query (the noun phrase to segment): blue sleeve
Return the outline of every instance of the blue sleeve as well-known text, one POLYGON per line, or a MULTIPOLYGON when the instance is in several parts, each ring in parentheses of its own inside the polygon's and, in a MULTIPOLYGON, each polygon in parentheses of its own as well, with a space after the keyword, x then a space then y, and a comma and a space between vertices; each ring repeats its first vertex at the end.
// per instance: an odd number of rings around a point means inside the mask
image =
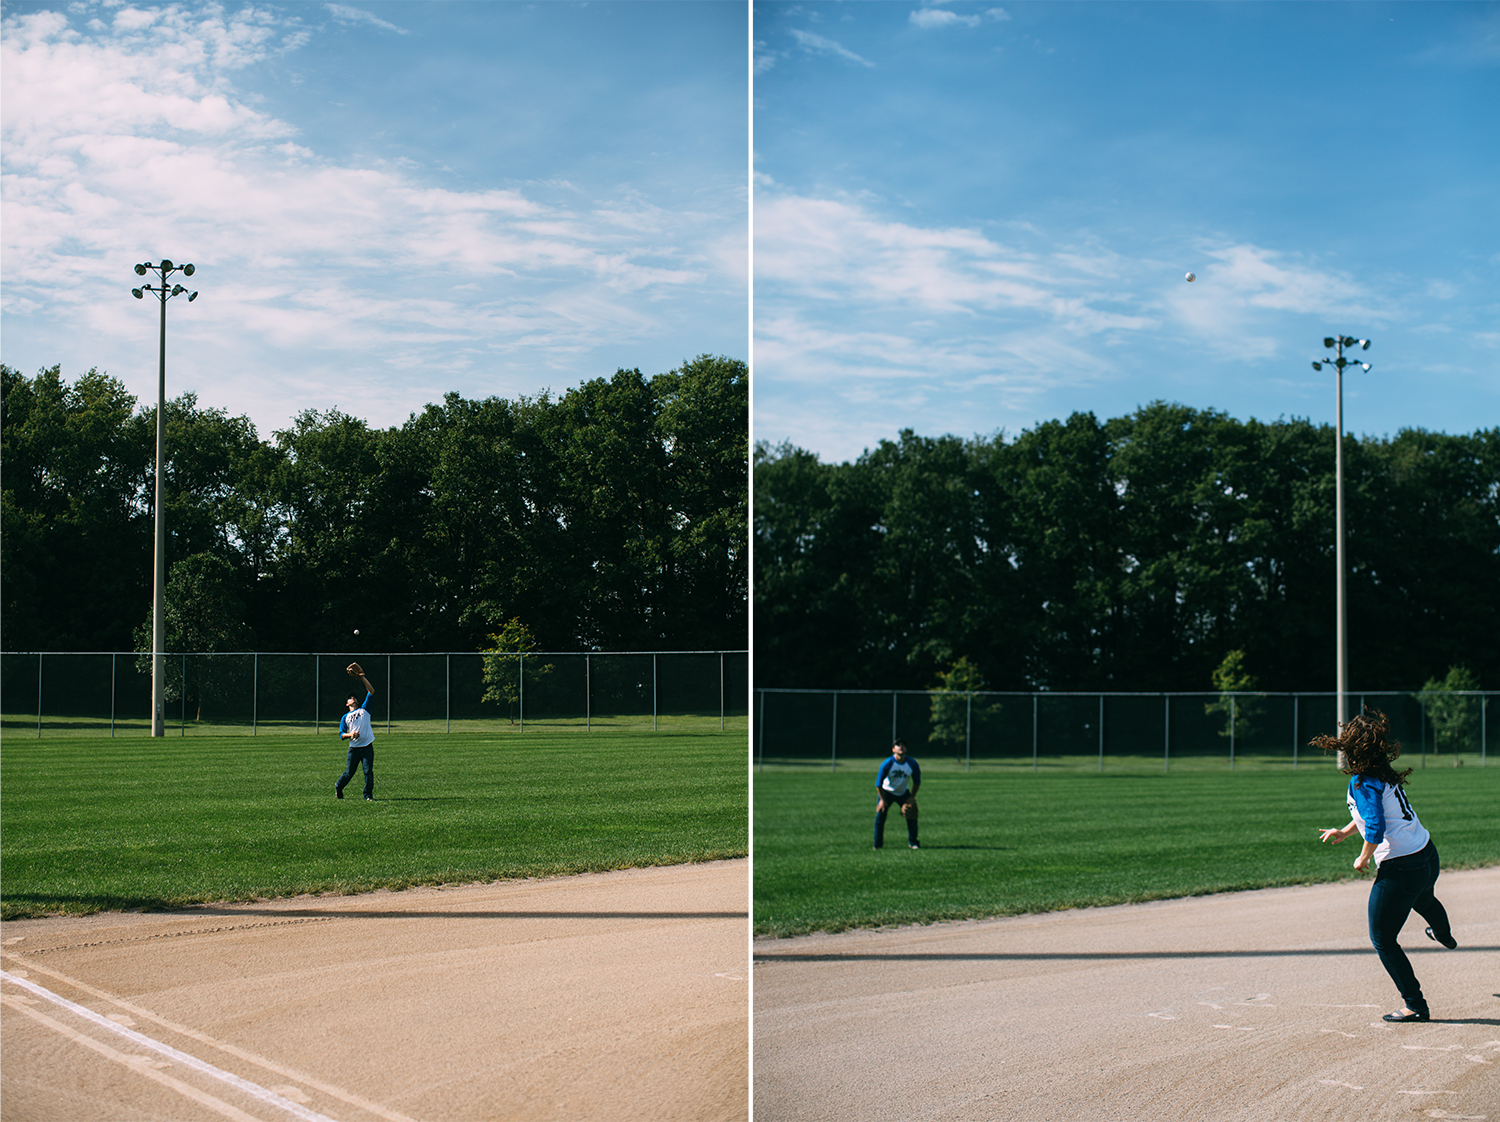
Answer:
POLYGON ((1385 828, 1383 812, 1383 792, 1386 785, 1381 781, 1366 777, 1350 783, 1350 793, 1365 824, 1364 840, 1372 844, 1378 844, 1384 840, 1385 828))
POLYGON ((367 710, 373 697, 373 692, 368 692, 361 707, 367 710))
POLYGON ((877 790, 883 790, 883 783, 886 778, 894 760, 894 757, 888 757, 882 764, 878 772, 876 782, 877 790))
POLYGON ((915 794, 917 788, 920 784, 921 780, 920 767, 913 758, 909 762, 912 770, 911 785, 913 794, 915 794))
POLYGON ((349 715, 347 711, 341 718, 339 726, 339 733, 342 735, 347 729, 347 723, 349 715))

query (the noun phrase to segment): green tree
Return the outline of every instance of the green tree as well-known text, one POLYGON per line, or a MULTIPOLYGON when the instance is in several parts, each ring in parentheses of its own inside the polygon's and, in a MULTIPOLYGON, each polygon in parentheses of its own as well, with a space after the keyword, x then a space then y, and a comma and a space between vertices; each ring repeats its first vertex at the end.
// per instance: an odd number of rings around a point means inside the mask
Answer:
POLYGON ((937 691, 930 698, 931 724, 929 743, 952 750, 960 763, 964 758, 974 718, 989 719, 999 716, 1001 706, 998 702, 987 698, 976 701, 973 695, 985 689, 984 679, 978 667, 965 656, 961 656, 937 676, 937 691))
POLYGON ((1444 749, 1454 754, 1474 750, 1480 739, 1482 716, 1481 707, 1486 699, 1476 694, 1480 687, 1478 676, 1466 667, 1452 666, 1442 679, 1430 678, 1415 696, 1421 702, 1426 717, 1434 730, 1434 754, 1444 749))
POLYGON ((1253 721, 1261 715, 1262 706, 1255 691, 1258 680, 1246 670, 1244 651, 1232 650, 1227 653, 1213 674, 1214 688, 1219 691, 1219 698, 1205 706, 1205 713, 1210 716, 1221 715, 1225 725, 1218 735, 1244 742, 1252 731, 1253 721))
MULTIPOLYGON (((167 651, 192 656, 190 669, 184 681, 184 659, 175 656, 165 659, 167 701, 187 700, 198 721, 231 699, 250 696, 250 660, 244 653, 255 649, 255 633, 246 620, 246 607, 240 592, 240 575, 226 560, 205 552, 184 559, 171 566, 165 591, 165 639, 167 651)), ((150 674, 152 666, 153 610, 149 609, 135 633, 136 664, 139 672, 150 674)))
POLYGON ((482 650, 484 691, 481 700, 508 704, 511 724, 515 724, 515 710, 522 697, 523 678, 535 684, 555 669, 554 664, 541 664, 534 658, 528 662, 524 656, 537 648, 537 643, 529 628, 514 616, 489 637, 490 645, 482 650))

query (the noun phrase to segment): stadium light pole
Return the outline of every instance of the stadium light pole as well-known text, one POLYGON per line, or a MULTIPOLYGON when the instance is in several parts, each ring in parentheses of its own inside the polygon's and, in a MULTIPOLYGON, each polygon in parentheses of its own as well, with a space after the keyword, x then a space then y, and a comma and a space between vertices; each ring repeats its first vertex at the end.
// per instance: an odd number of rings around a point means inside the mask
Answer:
MULTIPOLYGON (((155 272, 161 281, 159 287, 148 284, 132 290, 132 295, 140 301, 147 291, 158 297, 160 302, 159 385, 156 431, 154 516, 155 524, 153 624, 152 633, 152 737, 164 737, 165 675, 164 669, 166 556, 164 502, 166 306, 169 299, 188 291, 180 284, 169 284, 171 276, 178 271, 189 278, 196 272, 193 264, 178 266, 164 257, 159 264, 141 263, 133 267, 139 277, 155 272)), ((187 294, 190 303, 198 297, 198 291, 187 294)))
POLYGON ((1344 355, 1345 348, 1368 350, 1371 340, 1340 336, 1323 338, 1324 348, 1335 351, 1335 357, 1312 361, 1314 371, 1321 371, 1325 364, 1336 369, 1336 527, 1336 679, 1337 699, 1336 722, 1340 732, 1347 721, 1347 696, 1348 692, 1344 528, 1342 376, 1345 366, 1356 366, 1368 372, 1372 365, 1344 355))

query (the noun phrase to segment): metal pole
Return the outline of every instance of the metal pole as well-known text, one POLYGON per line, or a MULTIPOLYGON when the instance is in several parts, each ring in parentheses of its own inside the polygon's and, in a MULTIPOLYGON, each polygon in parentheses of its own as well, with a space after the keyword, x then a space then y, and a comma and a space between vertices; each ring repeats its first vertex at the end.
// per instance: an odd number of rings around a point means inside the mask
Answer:
POLYGON ((657 681, 657 656, 654 652, 652 665, 653 673, 653 731, 657 731, 658 692, 657 681))
POLYGON ((759 768, 763 773, 764 761, 764 707, 765 693, 762 689, 759 693, 759 713, 757 733, 759 768))
POLYGON ((1234 771, 1235 761, 1236 708, 1236 699, 1232 694, 1230 700, 1231 704, 1230 725, 1230 770, 1234 771))
POLYGON ((972 706, 972 692, 966 696, 966 724, 965 765, 966 771, 970 769, 971 750, 972 706))
POLYGON ((112 653, 111 658, 111 738, 115 736, 116 704, 116 698, 117 654, 112 653))
POLYGON ((252 690, 252 736, 258 735, 258 652, 254 652, 253 657, 252 690))
POLYGON ((445 655, 445 733, 451 733, 451 653, 445 655))
POLYGON ((1038 735, 1038 697, 1034 692, 1033 700, 1033 771, 1037 771, 1038 735))
POLYGON ((832 714, 831 770, 836 770, 837 758, 837 722, 838 700, 838 691, 834 690, 832 694, 833 707, 832 714))
POLYGON ((519 719, 518 732, 524 732, 524 652, 521 652, 518 661, 518 701, 519 719))
POLYGON ((1170 753, 1170 694, 1164 694, 1164 772, 1169 771, 1170 753))
POLYGON ((37 711, 37 739, 41 738, 43 703, 43 662, 44 656, 42 652, 38 652, 38 688, 37 711))
POLYGON ((1105 699, 1102 692, 1099 697, 1099 713, 1098 717, 1099 727, 1098 740, 1099 738, 1099 771, 1102 772, 1104 767, 1104 709, 1105 699))
POLYGON ((186 685, 186 651, 181 654, 181 722, 180 735, 185 737, 186 719, 185 721, 186 701, 187 692, 186 685))
POLYGON ((585 668, 586 672, 585 678, 586 706, 586 731, 591 731, 591 656, 586 654, 585 668))
POLYGON ((315 667, 315 717, 314 715, 315 736, 319 734, 320 730, 320 716, 319 712, 320 702, 320 666, 321 660, 318 655, 314 655, 315 667))
POLYGON ((724 656, 722 651, 719 654, 721 718, 721 731, 725 731, 725 711, 726 707, 725 696, 724 663, 724 656))
POLYGON ((153 737, 164 737, 165 673, 164 663, 165 636, 166 535, 164 481, 165 435, 165 362, 167 278, 163 275, 160 296, 159 386, 156 428, 154 512, 155 531, 154 544, 154 581, 152 657, 153 737))
POLYGON ((1293 769, 1297 770, 1300 743, 1299 724, 1299 696, 1293 693, 1293 716, 1294 720, 1293 737, 1293 769))
POLYGON ((892 723, 891 740, 893 744, 897 737, 897 730, 898 726, 897 719, 897 712, 898 692, 893 690, 892 693, 892 723))
POLYGON ((386 732, 389 736, 391 726, 392 714, 393 681, 391 672, 392 668, 392 656, 388 654, 387 659, 386 690, 387 720, 386 732))
POLYGON ((1343 479, 1344 471, 1342 401, 1343 340, 1341 335, 1337 341, 1336 388, 1336 646, 1336 681, 1337 699, 1336 728, 1340 733, 1347 719, 1347 646, 1345 596, 1344 489, 1343 479))

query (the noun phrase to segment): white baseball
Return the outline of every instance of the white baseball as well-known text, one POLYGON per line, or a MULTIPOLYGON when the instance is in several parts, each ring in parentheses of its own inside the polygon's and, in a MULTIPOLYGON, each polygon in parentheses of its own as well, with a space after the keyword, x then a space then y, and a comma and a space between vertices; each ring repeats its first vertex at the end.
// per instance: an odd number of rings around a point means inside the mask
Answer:
POLYGON ((1186 281, 1191 282, 1195 281, 1196 277, 1194 273, 1188 272, 1186 275, 1186 281))

